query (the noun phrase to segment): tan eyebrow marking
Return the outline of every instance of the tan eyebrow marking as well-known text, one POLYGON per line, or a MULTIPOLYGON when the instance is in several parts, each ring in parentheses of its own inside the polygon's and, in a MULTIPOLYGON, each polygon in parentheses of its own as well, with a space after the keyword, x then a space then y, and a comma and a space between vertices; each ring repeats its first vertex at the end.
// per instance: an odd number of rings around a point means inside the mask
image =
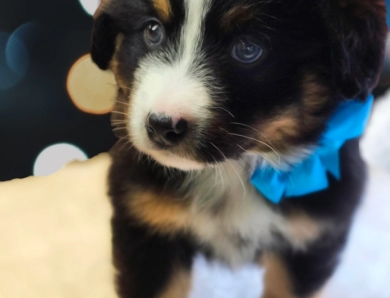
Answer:
POLYGON ((172 11, 171 7, 170 0, 153 0, 153 4, 158 13, 162 20, 166 22, 169 21, 172 15, 172 11))
POLYGON ((228 31, 232 29, 235 26, 246 22, 250 20, 253 16, 253 14, 249 5, 241 5, 234 7, 231 9, 222 17, 221 22, 221 28, 228 31))

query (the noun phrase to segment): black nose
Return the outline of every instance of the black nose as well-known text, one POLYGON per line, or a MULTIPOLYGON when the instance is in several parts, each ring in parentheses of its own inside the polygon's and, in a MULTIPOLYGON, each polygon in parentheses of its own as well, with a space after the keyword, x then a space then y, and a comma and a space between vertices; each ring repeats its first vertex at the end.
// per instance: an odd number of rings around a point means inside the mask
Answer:
POLYGON ((176 144, 180 142, 184 137, 188 129, 188 123, 184 119, 180 119, 177 123, 173 123, 172 118, 164 115, 151 114, 148 118, 146 124, 146 128, 148 133, 148 137, 154 142, 160 145, 165 146, 171 146, 176 144))

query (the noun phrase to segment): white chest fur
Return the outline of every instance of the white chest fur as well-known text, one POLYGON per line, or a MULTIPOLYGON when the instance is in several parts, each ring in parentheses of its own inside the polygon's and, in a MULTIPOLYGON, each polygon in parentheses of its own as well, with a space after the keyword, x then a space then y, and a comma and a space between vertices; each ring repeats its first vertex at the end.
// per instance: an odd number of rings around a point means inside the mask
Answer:
POLYGON ((275 236, 275 231, 298 249, 304 249, 306 241, 302 241, 302 235, 305 239, 318 234, 314 227, 303 223, 297 224, 268 205, 265 200, 249 181, 257 160, 253 157, 248 157, 244 160, 227 162, 209 170, 202 175, 188 179, 196 179, 195 186, 191 195, 193 199, 190 215, 190 231, 197 236, 199 242, 211 248, 214 255, 232 265, 236 265, 253 261, 258 251, 277 245, 280 238, 275 236))

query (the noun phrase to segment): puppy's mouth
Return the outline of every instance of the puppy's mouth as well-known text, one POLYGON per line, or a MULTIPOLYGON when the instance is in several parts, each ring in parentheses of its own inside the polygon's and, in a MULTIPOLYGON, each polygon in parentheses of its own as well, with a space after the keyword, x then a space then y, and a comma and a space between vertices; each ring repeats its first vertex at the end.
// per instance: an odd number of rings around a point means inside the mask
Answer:
POLYGON ((157 144, 150 141, 146 141, 142 144, 138 143, 134 143, 134 146, 141 152, 151 157, 155 161, 161 165, 169 168, 173 168, 178 169, 184 171, 192 171, 201 170, 205 168, 211 164, 203 162, 197 161, 190 153, 185 151, 185 148, 181 148, 164 145, 157 144))
POLYGON ((147 149, 142 151, 147 154, 153 158, 157 162, 162 165, 167 167, 174 168, 185 171, 189 171, 200 170, 204 169, 208 165, 183 157, 182 157, 171 152, 166 150, 159 150, 147 149))

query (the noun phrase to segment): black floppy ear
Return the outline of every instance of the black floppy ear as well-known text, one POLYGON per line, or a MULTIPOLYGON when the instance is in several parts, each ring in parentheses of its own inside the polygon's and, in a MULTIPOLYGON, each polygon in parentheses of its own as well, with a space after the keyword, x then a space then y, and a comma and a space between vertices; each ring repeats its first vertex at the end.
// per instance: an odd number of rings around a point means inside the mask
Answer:
POLYGON ((345 98, 365 99, 372 90, 377 84, 382 66, 387 32, 386 17, 386 10, 384 0, 321 0, 320 8, 326 22, 332 49, 333 72, 334 84, 339 94, 345 98))
POLYGON ((92 35, 91 57, 93 61, 103 70, 108 70, 110 62, 115 52, 116 44, 116 38, 119 32, 119 29, 115 23, 112 17, 105 13, 103 13, 95 18, 92 35))

